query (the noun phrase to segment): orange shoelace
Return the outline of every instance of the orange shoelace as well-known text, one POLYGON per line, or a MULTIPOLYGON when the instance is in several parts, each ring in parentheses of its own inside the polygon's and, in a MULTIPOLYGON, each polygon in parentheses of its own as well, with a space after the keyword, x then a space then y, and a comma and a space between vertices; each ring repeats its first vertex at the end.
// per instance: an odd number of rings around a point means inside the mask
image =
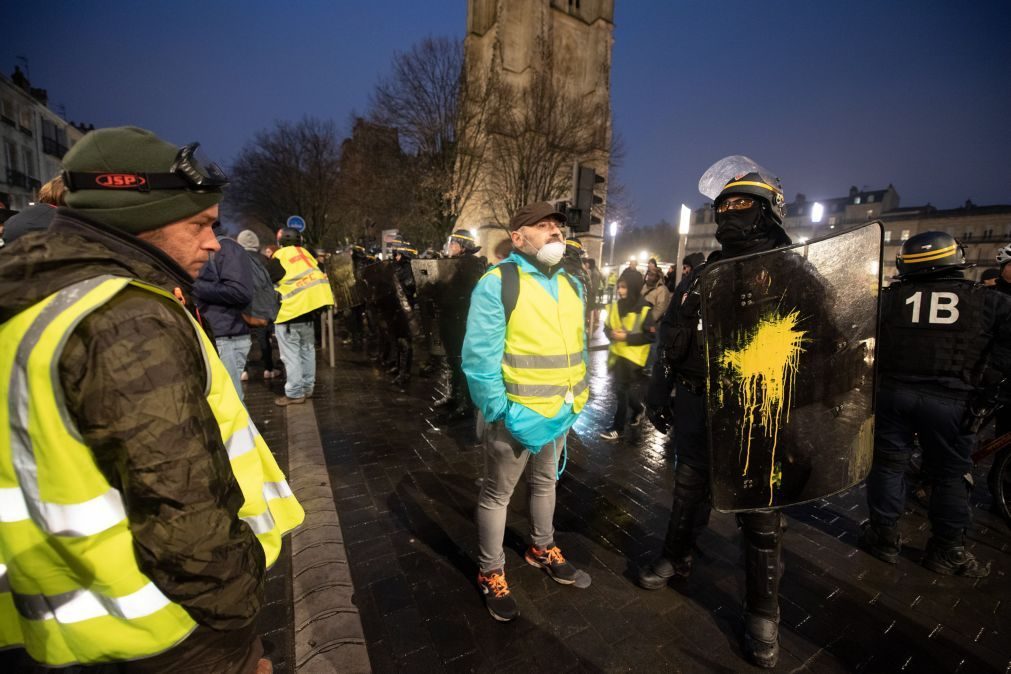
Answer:
POLYGON ((564 564, 565 560, 560 550, 557 546, 548 549, 542 550, 534 548, 535 553, 538 557, 545 556, 547 563, 554 565, 560 564, 564 564))
POLYGON ((494 574, 490 576, 481 576, 481 580, 486 584, 495 597, 501 597, 509 595, 508 585, 506 580, 504 574, 494 574))

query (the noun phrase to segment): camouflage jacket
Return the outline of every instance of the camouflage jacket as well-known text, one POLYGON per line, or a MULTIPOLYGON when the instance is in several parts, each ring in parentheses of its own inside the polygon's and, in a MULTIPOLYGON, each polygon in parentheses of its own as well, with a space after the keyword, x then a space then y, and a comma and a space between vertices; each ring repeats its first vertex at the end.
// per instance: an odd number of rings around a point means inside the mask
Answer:
MULTIPOLYGON (((234 477, 216 422, 203 394, 206 371, 191 323, 172 302, 136 288, 127 288, 80 323, 68 340, 59 362, 59 375, 68 409, 106 479, 122 493, 134 539, 134 551, 140 569, 171 599, 184 607, 197 622, 217 630, 234 630, 252 623, 262 605, 265 554, 249 527, 236 516, 244 498, 234 477)), ((68 285, 105 273, 134 278, 189 296, 191 277, 164 253, 137 238, 80 218, 72 211, 60 209, 49 231, 26 235, 0 252, 0 323, 68 285)))

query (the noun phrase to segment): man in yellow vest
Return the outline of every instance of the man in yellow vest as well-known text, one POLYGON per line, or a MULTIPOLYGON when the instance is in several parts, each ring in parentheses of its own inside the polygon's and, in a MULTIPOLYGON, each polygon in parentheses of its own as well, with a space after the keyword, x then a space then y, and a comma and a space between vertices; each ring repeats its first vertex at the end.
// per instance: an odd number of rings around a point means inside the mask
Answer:
POLYGON ((321 309, 334 304, 334 298, 326 275, 320 270, 318 262, 302 245, 302 237, 298 230, 286 227, 278 231, 278 243, 281 247, 274 254, 267 268, 281 297, 281 306, 275 321, 275 334, 286 372, 285 395, 275 398, 275 404, 282 407, 292 404, 303 404, 314 392, 316 367, 315 348, 315 320, 321 309))
POLYGON ((0 255, 0 376, 7 391, 0 409, 0 649, 20 647, 34 660, 48 666, 113 663, 123 672, 270 672, 271 665, 254 630, 263 599, 265 569, 279 556, 282 534, 298 525, 305 515, 247 413, 211 341, 198 322, 190 292, 194 277, 219 245, 212 230, 227 179, 217 167, 194 158, 195 144, 178 148, 137 127, 90 131, 65 155, 63 175, 69 191, 49 230, 25 235, 0 255))
POLYGON ((588 587, 591 578, 568 562, 554 542, 553 520, 559 461, 565 454, 565 437, 589 397, 584 318, 584 288, 559 265, 566 248, 560 228, 566 217, 545 201, 522 207, 510 222, 513 251, 480 279, 472 295, 463 350, 463 366, 472 398, 479 411, 478 429, 484 443, 485 474, 478 503, 477 520, 480 553, 478 584, 484 594, 488 610, 497 621, 510 621, 520 614, 505 579, 503 542, 508 504, 519 478, 529 464, 531 544, 525 555, 526 563, 545 570, 559 584, 588 587))

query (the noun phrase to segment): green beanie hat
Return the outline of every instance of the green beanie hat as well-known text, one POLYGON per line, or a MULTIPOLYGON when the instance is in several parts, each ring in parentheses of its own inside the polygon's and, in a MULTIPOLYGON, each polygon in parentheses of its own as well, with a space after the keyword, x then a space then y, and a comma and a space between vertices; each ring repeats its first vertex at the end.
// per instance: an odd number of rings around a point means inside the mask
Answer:
MULTIPOLYGON (((200 193, 182 189, 153 190, 146 192, 131 190, 97 189, 82 189, 66 192, 66 205, 87 217, 108 226, 134 234, 155 229, 199 213, 219 203, 223 197, 220 191, 200 193)), ((135 127, 118 127, 95 130, 88 133, 68 151, 63 160, 63 167, 68 172, 168 173, 178 156, 179 148, 163 141, 150 131, 135 127)))

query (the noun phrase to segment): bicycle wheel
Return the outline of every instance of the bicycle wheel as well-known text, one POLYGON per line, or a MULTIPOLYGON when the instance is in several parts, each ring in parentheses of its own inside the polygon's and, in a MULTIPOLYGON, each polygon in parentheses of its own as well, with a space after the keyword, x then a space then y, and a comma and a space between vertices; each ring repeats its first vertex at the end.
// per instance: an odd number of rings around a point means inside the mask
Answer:
POLYGON ((994 508, 1010 527, 1011 525, 1011 447, 1004 447, 995 456, 988 477, 988 485, 994 501, 994 508))

